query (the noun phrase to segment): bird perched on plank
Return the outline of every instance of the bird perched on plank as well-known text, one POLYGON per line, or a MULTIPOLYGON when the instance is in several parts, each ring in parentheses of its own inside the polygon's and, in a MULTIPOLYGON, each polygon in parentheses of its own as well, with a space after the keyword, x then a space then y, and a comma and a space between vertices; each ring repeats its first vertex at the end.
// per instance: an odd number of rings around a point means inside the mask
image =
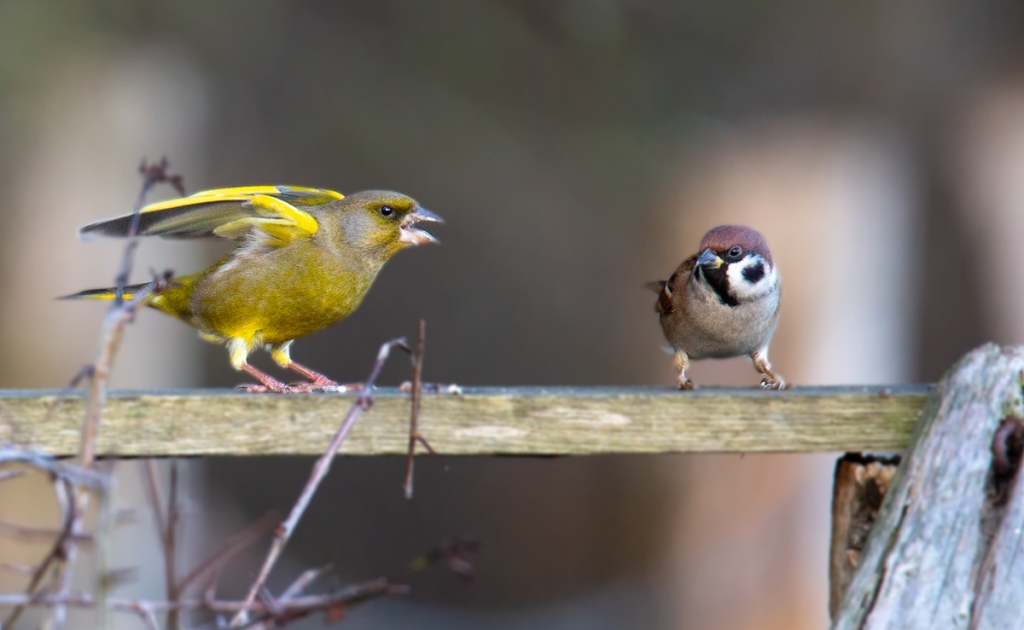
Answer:
POLYGON ((751 356, 755 369, 764 377, 760 385, 767 389, 781 389, 785 385, 783 379, 773 372, 768 361, 768 346, 779 319, 780 293, 779 278, 766 242, 760 233, 746 226, 724 225, 711 229, 703 238, 697 253, 686 259, 666 281, 650 282, 647 286, 659 294, 655 306, 664 333, 674 351, 680 389, 694 389, 694 383, 684 375, 691 359, 724 358, 745 355, 751 356))
MULTIPOLYGON (((171 238, 219 237, 241 242, 231 254, 199 273, 175 278, 167 288, 146 298, 148 306, 174 316, 197 328, 204 340, 227 345, 232 365, 258 379, 262 385, 242 386, 249 391, 306 392, 337 386, 330 378, 292 361, 289 350, 294 340, 320 330, 348 316, 359 306, 386 260, 405 247, 438 242, 431 234, 414 226, 421 221, 441 222, 442 218, 420 206, 414 199, 396 192, 366 191, 346 196, 330 190, 285 186, 259 186, 210 190, 144 207, 138 218, 138 235, 171 238), (247 357, 255 347, 264 347, 278 364, 300 374, 311 382, 287 385, 248 364, 247 357)), ((83 238, 129 236, 133 218, 130 213, 87 225, 79 231, 83 238)), ((86 290, 68 298, 115 299, 116 288, 86 290)), ((126 287, 126 300, 145 284, 126 287)))

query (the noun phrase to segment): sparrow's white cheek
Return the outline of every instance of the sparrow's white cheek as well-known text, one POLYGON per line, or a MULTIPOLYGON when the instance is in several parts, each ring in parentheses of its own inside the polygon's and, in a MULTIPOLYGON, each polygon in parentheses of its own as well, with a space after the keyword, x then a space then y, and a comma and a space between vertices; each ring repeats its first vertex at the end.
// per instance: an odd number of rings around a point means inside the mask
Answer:
POLYGON ((754 256, 737 263, 731 264, 727 270, 730 292, 736 300, 743 301, 760 298, 770 293, 777 284, 777 275, 775 269, 759 256, 754 256), (762 273, 752 273, 761 265, 762 273), (750 277, 758 278, 751 283, 750 277))

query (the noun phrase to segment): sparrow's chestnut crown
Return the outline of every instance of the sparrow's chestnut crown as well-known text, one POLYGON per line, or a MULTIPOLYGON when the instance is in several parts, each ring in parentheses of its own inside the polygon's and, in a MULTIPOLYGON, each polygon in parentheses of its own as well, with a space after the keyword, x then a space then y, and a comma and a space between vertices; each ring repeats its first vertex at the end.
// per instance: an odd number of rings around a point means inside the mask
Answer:
POLYGON ((760 233, 746 226, 732 225, 722 225, 712 229, 706 233, 702 240, 699 251, 709 249, 730 262, 741 259, 744 255, 752 253, 758 254, 767 261, 769 265, 774 265, 767 243, 760 233))

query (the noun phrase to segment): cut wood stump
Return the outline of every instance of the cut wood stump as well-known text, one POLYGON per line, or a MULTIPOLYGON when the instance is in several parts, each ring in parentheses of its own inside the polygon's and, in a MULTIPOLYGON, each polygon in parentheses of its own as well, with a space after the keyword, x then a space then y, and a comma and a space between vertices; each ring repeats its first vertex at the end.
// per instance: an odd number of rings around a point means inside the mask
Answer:
POLYGON ((925 407, 873 527, 833 623, 833 630, 948 630, 1024 630, 1024 484, 1018 482, 1024 431, 1023 408, 1024 348, 989 345, 973 350, 947 373, 925 407))
POLYGON ((834 618, 851 579, 872 528, 899 464, 899 456, 886 457, 856 453, 848 453, 837 461, 835 472, 832 512, 832 532, 829 569, 830 589, 829 607, 830 615, 834 618))

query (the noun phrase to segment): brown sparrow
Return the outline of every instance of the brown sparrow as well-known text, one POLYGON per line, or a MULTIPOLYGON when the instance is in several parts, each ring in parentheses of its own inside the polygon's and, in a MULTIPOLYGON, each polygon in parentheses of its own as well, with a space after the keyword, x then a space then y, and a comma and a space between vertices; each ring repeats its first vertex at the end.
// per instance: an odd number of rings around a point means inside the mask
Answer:
POLYGON ((680 389, 693 389, 695 384, 684 375, 691 359, 720 358, 749 355, 757 371, 764 376, 760 386, 769 389, 784 388, 784 380, 773 372, 768 361, 768 346, 779 319, 780 293, 779 278, 766 242, 760 233, 746 226, 722 225, 712 229, 703 238, 698 253, 685 260, 667 281, 650 282, 647 286, 659 294, 655 307, 665 335, 674 350, 680 389))

